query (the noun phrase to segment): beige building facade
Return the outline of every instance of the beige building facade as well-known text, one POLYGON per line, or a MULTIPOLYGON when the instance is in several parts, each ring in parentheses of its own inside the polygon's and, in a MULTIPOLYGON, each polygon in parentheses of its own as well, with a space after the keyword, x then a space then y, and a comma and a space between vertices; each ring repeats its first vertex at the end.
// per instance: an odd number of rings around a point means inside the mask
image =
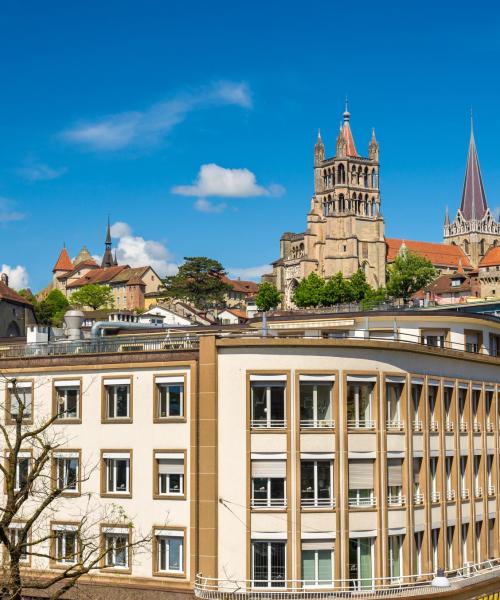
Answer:
MULTIPOLYGON (((438 592, 429 587, 438 568, 446 570, 455 598, 469 598, 500 583, 500 464, 500 321, 491 317, 442 313, 438 311, 270 317, 268 335, 262 337, 260 321, 216 334, 205 328, 167 337, 156 333, 102 337, 98 347, 87 341, 73 342, 73 354, 56 343, 23 355, 19 347, 0 349, 0 371, 31 392, 33 422, 52 417, 62 404, 68 413, 53 423, 61 442, 54 452, 53 461, 72 460, 89 475, 36 525, 51 531, 67 531, 84 511, 89 495, 100 509, 118 504, 133 523, 133 531, 117 522, 95 527, 105 545, 115 536, 151 535, 141 553, 111 553, 108 563, 79 584, 95 597, 168 598, 181 594, 223 600, 228 592, 262 598, 272 592, 319 599, 332 590, 354 599, 361 588, 381 590, 385 597, 401 597, 401 583, 425 599, 438 592)), ((40 577, 61 567, 53 562, 30 556, 25 568, 40 577)), ((9 385, 3 381, 1 392, 7 424, 11 408, 9 385)))

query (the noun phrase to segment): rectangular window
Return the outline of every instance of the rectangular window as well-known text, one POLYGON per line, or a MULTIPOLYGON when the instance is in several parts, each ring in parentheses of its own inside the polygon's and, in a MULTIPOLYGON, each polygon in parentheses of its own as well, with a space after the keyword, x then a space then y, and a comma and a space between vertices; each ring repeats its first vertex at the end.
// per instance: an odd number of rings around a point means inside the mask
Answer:
POLYGON ((467 456, 460 456, 460 473, 461 493, 461 497, 463 501, 469 498, 469 491, 467 483, 467 456))
POLYGON ((351 589, 372 589, 374 585, 373 579, 374 567, 374 538, 370 537, 368 538, 353 538, 349 539, 349 576, 351 589))
POLYGON ((33 386, 32 382, 24 382, 20 381, 15 384, 11 383, 8 384, 9 412, 11 421, 15 421, 19 414, 21 415, 23 420, 30 421, 33 416, 33 386))
POLYGON ((161 496, 184 496, 184 472, 185 468, 184 461, 184 453, 164 452, 155 452, 155 463, 157 474, 157 494, 161 496))
POLYGON ((58 381, 54 382, 57 406, 57 415, 59 420, 76 420, 80 418, 80 381, 76 380, 74 381, 58 381))
POLYGON ((129 420, 131 417, 130 402, 130 380, 105 380, 104 383, 105 398, 104 417, 104 421, 110 421, 129 420))
POLYGON ((431 485, 431 502, 440 502, 440 495, 438 491, 437 483, 438 461, 438 457, 430 457, 429 461, 431 485))
POLYGON ((424 500, 424 496, 421 492, 421 481, 420 477, 422 461, 422 458, 416 456, 413 460, 413 500, 414 504, 422 504, 424 500))
POLYGON ((286 427, 285 414, 285 386, 284 382, 275 382, 271 383, 259 382, 251 382, 252 427, 263 428, 282 428, 286 427))
POLYGON ((24 544, 26 544, 29 540, 22 541, 21 537, 22 529, 25 525, 20 523, 12 524, 8 531, 11 543, 15 546, 20 547, 20 562, 25 564, 29 563, 28 546, 24 544))
POLYGON ((482 558, 481 544, 482 526, 483 522, 478 520, 475 524, 475 533, 476 551, 475 562, 477 563, 481 562, 482 558))
POLYGON ((317 428, 326 427, 330 428, 334 426, 332 418, 332 383, 324 382, 326 383, 314 382, 308 383, 300 381, 300 426, 304 428, 317 428))
POLYGON ((411 388, 411 393, 413 413, 413 432, 422 432, 422 421, 420 413, 420 402, 423 386, 419 384, 412 383, 411 388))
POLYGON ((172 573, 179 574, 184 572, 184 562, 183 558, 184 548, 184 539, 182 531, 166 530, 156 530, 155 536, 157 547, 157 569, 159 573, 172 573))
POLYGON ((16 465, 14 481, 14 490, 17 492, 23 489, 27 485, 28 481, 30 466, 30 462, 31 458, 29 454, 19 453, 16 465))
POLYGON ((445 344, 446 332, 443 330, 423 330, 421 336, 421 343, 425 345, 444 348, 445 344))
POLYGON ((480 345, 479 344, 479 334, 470 332, 472 333, 466 333, 465 338, 465 350, 468 352, 478 353, 480 345))
POLYGON ((302 551, 301 555, 302 563, 302 578, 305 587, 331 587, 333 584, 333 541, 308 541, 302 543, 302 551))
POLYGON ((445 456, 445 466, 446 488, 446 500, 455 500, 455 493, 453 489, 452 477, 453 469, 453 456, 445 456))
POLYGON ((453 391, 453 387, 445 385, 443 389, 443 398, 445 417, 445 432, 453 432, 454 429, 453 424, 452 411, 451 413, 452 405, 453 391))
POLYGON ((78 537, 77 527, 69 525, 55 525, 53 528, 53 533, 55 545, 55 562, 63 564, 74 564, 79 560, 78 537))
POLYGON ((454 561, 453 558, 453 543, 455 528, 454 526, 448 526, 447 529, 447 566, 448 570, 453 570, 454 561))
POLYGON ((493 484, 493 458, 494 458, 492 454, 488 454, 486 457, 487 477, 488 495, 494 495, 495 491, 493 484))
POLYGON ((105 493, 110 494, 130 494, 130 453, 114 453, 104 452, 103 457, 105 469, 105 493))
POLYGON ((480 479, 481 456, 476 454, 473 458, 474 480, 474 487, 475 497, 479 498, 482 497, 481 478, 480 479))
POLYGON ((438 390, 438 386, 430 384, 428 386, 429 417, 429 430, 433 432, 438 432, 438 424, 436 410, 437 404, 438 390))
POLYGON ((423 532, 422 531, 418 532, 415 532, 414 537, 414 568, 413 572, 417 575, 422 575, 422 560, 423 538, 423 532))
POLYGON ((252 460, 252 508, 268 508, 275 507, 282 508, 286 506, 286 460, 252 460))
POLYGON ((403 460, 399 458, 387 458, 387 480, 388 490, 387 492, 388 496, 387 500, 389 506, 400 506, 404 504, 404 498, 402 493, 403 487, 402 476, 403 460))
POLYGON ((252 544, 252 578, 254 587, 285 587, 286 583, 286 546, 285 542, 271 541, 254 541, 252 544))
POLYGON ((368 507, 375 506, 374 489, 374 459, 353 459, 349 461, 348 471, 349 479, 349 506, 354 507, 368 507))
POLYGON ((128 528, 105 528, 104 533, 105 555, 104 566, 119 569, 127 569, 129 565, 129 551, 130 545, 129 538, 130 532, 128 528))
POLYGON ((467 562, 468 560, 468 542, 469 524, 462 524, 461 529, 462 552, 462 559, 463 563, 467 562))
POLYGON ((391 579, 391 583, 395 583, 402 577, 402 561, 403 539, 403 535, 391 535, 388 537, 389 543, 389 575, 391 579))
POLYGON ((431 530, 431 558, 432 572, 436 572, 438 566, 438 551, 439 545, 440 529, 436 528, 431 530))
POLYGON ((156 389, 156 416, 158 419, 181 418, 184 416, 184 405, 185 383, 184 376, 159 377, 155 379, 156 389))
POLYGON ((403 423, 401 417, 400 401, 402 396, 403 388, 403 383, 388 382, 386 386, 387 416, 387 430, 397 430, 399 431, 403 429, 403 423))
POLYGON ((372 418, 372 407, 375 382, 355 383, 348 381, 347 388, 347 420, 348 428, 352 429, 365 428, 374 428, 375 424, 372 418))
POLYGON ((62 490, 67 493, 77 493, 79 490, 79 457, 78 453, 61 453, 63 452, 54 454, 56 477, 56 488, 62 490))
POLYGON ((303 460, 301 463, 301 505, 304 507, 333 507, 333 462, 329 460, 303 460))

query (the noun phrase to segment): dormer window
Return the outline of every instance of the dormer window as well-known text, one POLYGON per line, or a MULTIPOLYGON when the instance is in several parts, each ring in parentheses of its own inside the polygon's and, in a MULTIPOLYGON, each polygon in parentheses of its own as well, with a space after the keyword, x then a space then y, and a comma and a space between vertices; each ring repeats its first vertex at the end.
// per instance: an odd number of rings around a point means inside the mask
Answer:
POLYGON ((452 287, 457 287, 461 285, 461 279, 457 279, 452 279, 451 283, 452 287))

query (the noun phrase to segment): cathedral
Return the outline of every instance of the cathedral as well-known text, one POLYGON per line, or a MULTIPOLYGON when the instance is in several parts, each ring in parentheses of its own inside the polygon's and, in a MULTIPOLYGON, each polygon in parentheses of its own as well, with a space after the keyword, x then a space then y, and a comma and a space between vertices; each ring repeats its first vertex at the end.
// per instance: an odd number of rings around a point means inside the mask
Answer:
POLYGON ((387 267, 399 253, 406 249, 429 259, 441 274, 459 271, 483 274, 485 261, 500 263, 500 256, 493 258, 492 253, 500 239, 500 225, 489 210, 483 185, 472 127, 461 203, 455 219, 451 223, 446 210, 443 243, 436 243, 387 238, 384 234, 384 218, 382 213, 379 178, 379 146, 373 130, 365 157, 358 154, 350 124, 350 115, 347 103, 337 139, 335 156, 329 158, 325 154, 325 147, 319 131, 314 150, 314 191, 307 219, 307 229, 302 233, 285 232, 280 239, 280 258, 273 263, 273 273, 262 278, 271 282, 283 293, 284 308, 293 307, 293 294, 299 282, 313 271, 327 279, 340 272, 347 278, 359 269, 363 270, 369 283, 376 288, 385 286, 387 267))

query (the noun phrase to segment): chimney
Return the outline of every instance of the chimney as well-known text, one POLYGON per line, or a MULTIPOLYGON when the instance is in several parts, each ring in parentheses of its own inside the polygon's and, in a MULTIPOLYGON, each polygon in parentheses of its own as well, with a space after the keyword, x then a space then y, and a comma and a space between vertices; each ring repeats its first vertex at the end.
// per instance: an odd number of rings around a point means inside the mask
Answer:
POLYGON ((6 285, 8 288, 9 284, 9 278, 7 274, 5 273, 1 273, 0 277, 0 281, 6 285))

